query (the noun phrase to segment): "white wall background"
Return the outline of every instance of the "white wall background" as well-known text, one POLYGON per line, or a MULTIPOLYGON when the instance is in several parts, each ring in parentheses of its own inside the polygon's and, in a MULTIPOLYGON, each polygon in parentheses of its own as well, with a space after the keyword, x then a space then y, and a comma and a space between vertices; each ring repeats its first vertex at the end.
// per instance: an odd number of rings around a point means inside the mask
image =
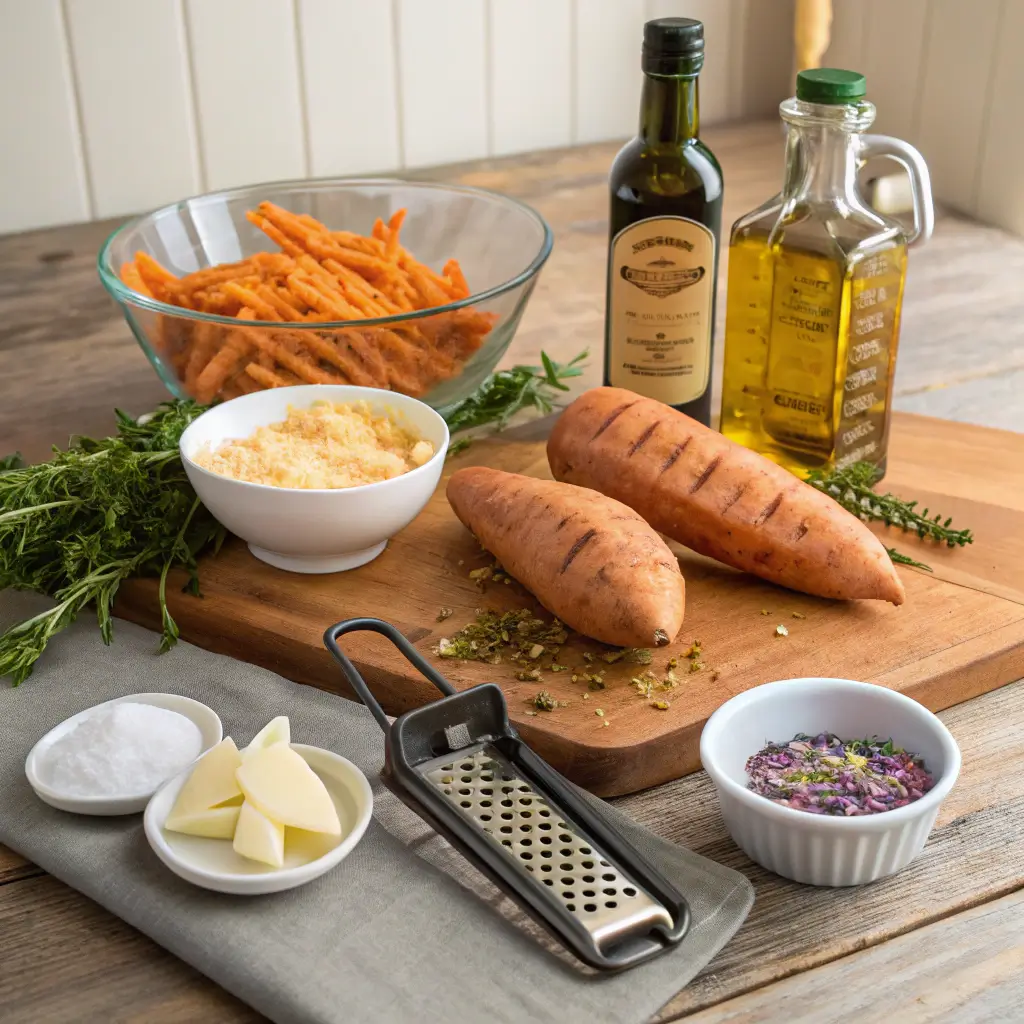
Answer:
POLYGON ((832 43, 823 64, 856 69, 866 73, 869 97, 879 107, 874 131, 904 138, 920 148, 929 165, 936 197, 961 211, 1024 235, 1024 61, 1020 53, 1024 37, 1024 0, 843 0, 833 0, 832 43))
POLYGON ((0 232, 133 213, 207 190, 274 179, 392 171, 632 135, 637 122, 642 24, 649 17, 673 14, 700 17, 706 24, 708 55, 701 84, 704 123, 771 114, 787 91, 792 55, 792 0, 0 0, 0 232))
MULTIPOLYGON (((0 233, 137 212, 211 189, 283 178, 385 172, 629 136, 635 131, 640 83, 639 56, 643 22, 652 16, 689 15, 705 21, 709 49, 700 88, 703 123, 772 116, 791 88, 793 0, 0 0, 0 233)), ((832 44, 823 63, 863 70, 880 113, 875 130, 906 138, 921 147, 932 169, 937 196, 964 211, 1024 234, 1024 62, 1018 53, 1024 34, 1023 0, 835 0, 832 44)))

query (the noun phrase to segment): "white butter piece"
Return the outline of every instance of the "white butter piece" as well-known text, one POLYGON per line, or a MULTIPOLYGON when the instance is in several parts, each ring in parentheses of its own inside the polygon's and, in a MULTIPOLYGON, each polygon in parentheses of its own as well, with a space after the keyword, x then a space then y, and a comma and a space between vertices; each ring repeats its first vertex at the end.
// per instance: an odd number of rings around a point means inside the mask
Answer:
POLYGON ((233 806, 213 808, 189 814, 168 817, 164 827, 171 831, 192 835, 218 839, 231 839, 234 835, 241 807, 233 806))
POLYGON ((269 865, 275 868, 284 867, 284 826, 267 818, 247 800, 241 806, 237 824, 234 832, 233 849, 240 855, 269 865))
POLYGON ((208 751, 195 765, 189 777, 183 786, 168 817, 169 820, 196 814, 224 803, 239 795, 241 791, 236 778, 236 772, 241 764, 241 757, 233 740, 229 736, 208 751))
POLYGON ((268 747, 246 759, 235 774, 247 801, 252 803, 263 815, 282 825, 336 836, 341 834, 340 822, 333 802, 322 781, 297 752, 287 745, 278 743, 268 747))
POLYGON ((253 754, 276 743, 290 743, 290 724, 287 716, 278 716, 271 720, 253 739, 247 747, 242 750, 241 754, 243 761, 253 754))

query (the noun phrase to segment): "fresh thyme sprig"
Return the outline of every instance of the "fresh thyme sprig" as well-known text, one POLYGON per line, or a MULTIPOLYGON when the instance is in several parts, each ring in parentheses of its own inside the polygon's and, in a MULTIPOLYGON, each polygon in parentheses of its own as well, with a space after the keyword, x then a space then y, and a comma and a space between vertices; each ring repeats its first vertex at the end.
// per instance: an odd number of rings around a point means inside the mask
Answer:
POLYGON ((109 644, 112 633, 112 604, 121 580, 134 576, 158 576, 163 633, 160 648, 165 651, 177 641, 178 629, 166 606, 166 582, 170 568, 182 566, 191 572, 187 589, 197 594, 196 559, 201 552, 219 547, 226 531, 200 503, 186 476, 178 454, 178 440, 186 427, 205 409, 190 400, 163 403, 151 416, 136 420, 118 411, 118 435, 105 439, 74 438, 66 451, 56 450, 50 461, 25 468, 12 458, 0 461, 0 590, 7 588, 35 591, 54 598, 54 607, 8 629, 0 638, 0 677, 10 676, 15 686, 24 681, 52 636, 69 625, 83 608, 94 603, 102 639, 109 644))
MULTIPOLYGON (((811 485, 833 497, 840 505, 866 522, 877 521, 904 531, 916 533, 920 539, 928 539, 951 547, 962 546, 973 542, 972 530, 967 529, 951 529, 952 518, 943 518, 940 513, 931 517, 929 509, 917 512, 918 502, 902 500, 889 492, 880 495, 872 487, 878 472, 873 463, 857 462, 843 469, 813 470, 806 479, 811 485)), ((894 562, 932 571, 930 567, 891 548, 886 549, 894 562)))
MULTIPOLYGON (((568 392, 569 388, 564 381, 581 375, 588 352, 584 351, 565 364, 556 363, 545 353, 541 353, 542 366, 517 366, 491 374, 472 395, 459 404, 445 416, 451 434, 484 426, 493 426, 495 431, 503 430, 517 413, 525 409, 533 408, 544 414, 552 412, 557 392, 568 392)), ((460 438, 449 446, 449 456, 464 450, 472 443, 472 439, 460 438)))

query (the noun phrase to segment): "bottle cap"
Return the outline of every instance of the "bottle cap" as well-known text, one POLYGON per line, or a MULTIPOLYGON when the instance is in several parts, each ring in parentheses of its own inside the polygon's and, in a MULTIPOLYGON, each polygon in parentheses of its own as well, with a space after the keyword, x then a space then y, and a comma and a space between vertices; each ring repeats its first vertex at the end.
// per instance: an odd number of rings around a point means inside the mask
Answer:
POLYGON ((701 21, 679 17, 668 17, 649 21, 645 24, 643 47, 645 55, 661 57, 688 57, 704 54, 704 27, 701 21))
POLYGON ((811 103, 837 105, 851 103, 863 99, 866 94, 866 81, 864 75, 852 71, 828 68, 816 68, 799 72, 797 76, 796 99, 811 103))

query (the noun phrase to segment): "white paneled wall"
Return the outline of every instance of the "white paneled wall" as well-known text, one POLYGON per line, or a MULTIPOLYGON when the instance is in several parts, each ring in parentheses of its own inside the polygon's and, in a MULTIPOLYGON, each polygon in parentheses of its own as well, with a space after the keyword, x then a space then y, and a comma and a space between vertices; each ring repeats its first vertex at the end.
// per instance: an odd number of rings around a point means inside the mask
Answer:
POLYGON ((823 63, 863 71, 867 77, 869 98, 878 106, 875 130, 907 139, 920 148, 929 164, 936 196, 953 207, 1024 235, 1024 63, 1020 58, 1020 45, 1024 37, 1024 0, 861 0, 834 0, 833 41, 823 63))
POLYGON ((650 17, 685 14, 705 21, 708 47, 700 94, 704 124, 771 113, 789 88, 793 0, 0 0, 0 232, 141 211, 197 192, 272 179, 384 172, 629 136, 636 128, 641 80, 639 61, 643 22, 650 17))

